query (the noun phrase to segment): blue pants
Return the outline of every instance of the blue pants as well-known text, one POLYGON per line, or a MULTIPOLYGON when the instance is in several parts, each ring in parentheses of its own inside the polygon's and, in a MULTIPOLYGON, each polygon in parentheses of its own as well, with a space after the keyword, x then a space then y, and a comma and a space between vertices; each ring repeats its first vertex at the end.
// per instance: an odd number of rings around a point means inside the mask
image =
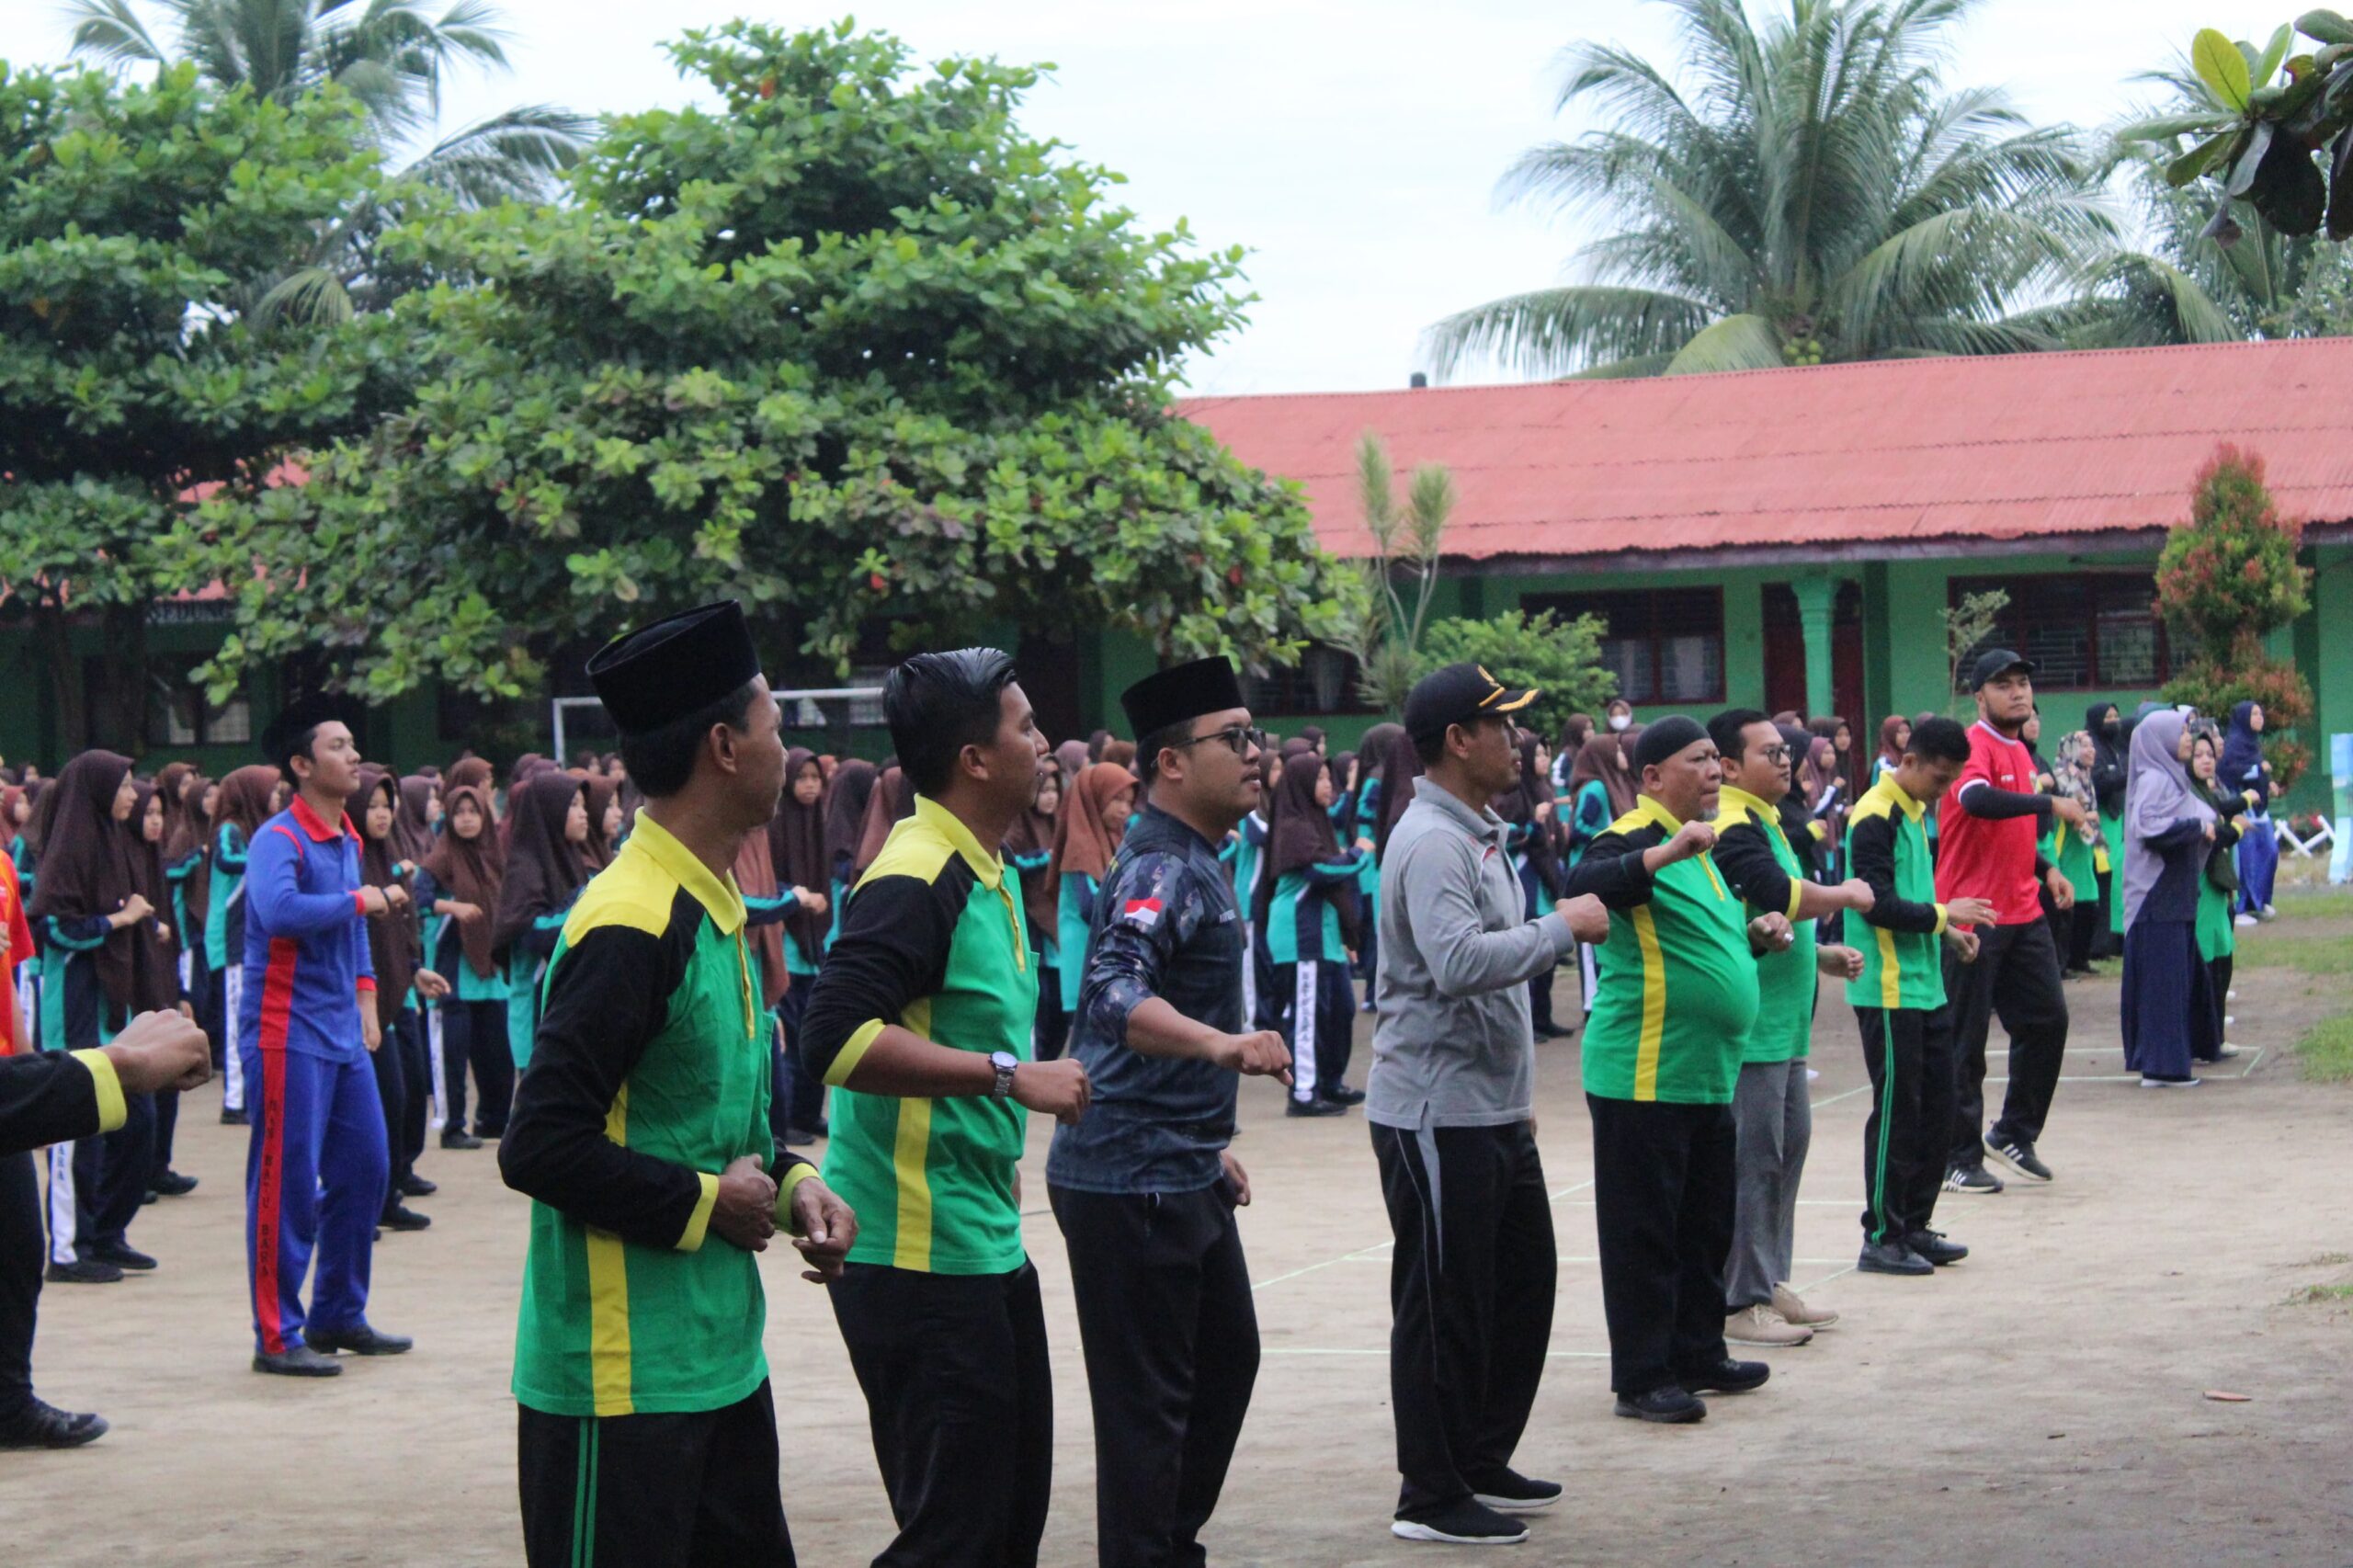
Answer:
POLYGON ((2251 819, 2243 824, 2243 834, 2235 848, 2235 864, 2241 885, 2234 913, 2258 913, 2271 903, 2279 856, 2276 826, 2268 819, 2251 819))
POLYGON ((315 1246, 318 1256, 311 1319, 336 1333, 355 1329, 364 1323, 374 1231, 382 1209, 389 1175, 387 1135, 375 1074, 367 1060, 343 1062, 241 1044, 252 1117, 247 1176, 247 1250, 257 1348, 277 1355, 302 1343, 306 1317, 299 1292, 315 1246))

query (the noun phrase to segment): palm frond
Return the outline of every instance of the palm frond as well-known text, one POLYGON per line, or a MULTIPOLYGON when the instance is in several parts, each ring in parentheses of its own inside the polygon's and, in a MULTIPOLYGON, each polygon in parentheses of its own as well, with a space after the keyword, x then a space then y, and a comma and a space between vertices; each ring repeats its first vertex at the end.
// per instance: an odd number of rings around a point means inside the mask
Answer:
POLYGON ((1427 330, 1424 347, 1440 381, 1473 363, 1491 362, 1518 373, 1543 376, 1568 374, 1592 365, 1643 356, 1675 353, 1707 324, 1714 312, 1699 301, 1654 290, 1582 284, 1536 291, 1498 300, 1450 316, 1427 330))
POLYGON ((537 105, 515 108, 466 128, 438 142, 402 171, 408 176, 450 194, 470 206, 492 206, 507 199, 525 200, 545 198, 555 177, 573 166, 597 128, 597 119, 551 106, 537 105))
POLYGON ((73 0, 62 9, 62 18, 72 24, 68 51, 74 56, 96 60, 109 64, 164 63, 170 58, 156 41, 137 11, 125 0, 73 0))
POLYGON ((1674 355, 1662 373, 1666 375, 1779 369, 1784 367, 1779 333, 1771 322, 1751 313, 1724 316, 1696 335, 1674 355))
POLYGON ((256 326, 264 329, 286 321, 313 324, 337 324, 351 320, 356 311, 344 279, 331 267, 318 266, 301 268, 282 278, 263 296, 252 312, 256 326))

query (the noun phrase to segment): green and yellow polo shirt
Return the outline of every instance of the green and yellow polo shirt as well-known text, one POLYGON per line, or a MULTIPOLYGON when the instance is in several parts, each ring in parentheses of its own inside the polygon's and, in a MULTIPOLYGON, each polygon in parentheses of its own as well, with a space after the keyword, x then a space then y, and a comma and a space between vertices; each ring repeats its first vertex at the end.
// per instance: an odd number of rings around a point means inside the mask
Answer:
POLYGON ((1024 1145, 1026 1112, 1018 1104, 988 1096, 926 1098, 865 1092, 848 1085, 858 1062, 885 1027, 899 1026, 938 1045, 987 1055, 1002 1051, 1028 1061, 1038 991, 1037 962, 1029 946, 1017 880, 948 809, 919 794, 914 814, 899 823, 850 897, 842 927, 806 1006, 801 1039, 804 1060, 835 1089, 824 1178, 860 1216, 849 1261, 935 1274, 1010 1273, 1027 1261, 1012 1182, 1024 1145))
POLYGON ((747 1398, 768 1375, 762 1346, 766 1301, 755 1255, 707 1233, 723 1168, 741 1156, 756 1153, 779 1179, 779 1214, 814 1166, 783 1154, 769 1133, 771 1039, 744 933, 745 907, 732 874, 717 876, 643 812, 613 862, 582 889, 548 965, 536 1038, 498 1156, 507 1184, 533 1198, 512 1392, 520 1403, 553 1415, 709 1412, 747 1398))
POLYGON ((1934 863, 1923 820, 1927 806, 1904 792, 1891 769, 1858 801, 1849 814, 1847 842, 1848 871, 1872 886, 1875 907, 1859 917, 1869 927, 1859 943, 1865 962, 1859 977, 1847 983, 1847 998, 1853 1006, 1931 1009, 1946 1003, 1939 940, 1947 924, 1945 907, 1936 901, 1934 863))
POLYGON ((1722 788, 1715 828, 1719 838, 1711 855, 1720 873, 1744 902, 1744 922, 1767 914, 1780 914, 1790 921, 1795 938, 1789 949, 1756 955, 1760 1005, 1754 1024, 1742 1040, 1741 1063, 1776 1063, 1807 1056, 1817 994, 1817 930, 1814 919, 1798 920, 1797 912, 1806 881, 1802 867, 1779 822, 1778 809, 1758 797, 1731 786, 1722 788))
POLYGON ((1709 853, 1673 863, 1654 875, 1643 868, 1643 853, 1671 839, 1683 824, 1659 802, 1646 796, 1593 842, 1568 877, 1568 894, 1595 893, 1609 910, 1610 934, 1597 952, 1598 989, 1582 1040, 1583 1082, 1587 1094, 1604 1098, 1690 1104, 1727 1104, 1733 1100, 1744 1043, 1760 1006, 1757 968, 1747 939, 1745 905, 1726 886, 1709 853))

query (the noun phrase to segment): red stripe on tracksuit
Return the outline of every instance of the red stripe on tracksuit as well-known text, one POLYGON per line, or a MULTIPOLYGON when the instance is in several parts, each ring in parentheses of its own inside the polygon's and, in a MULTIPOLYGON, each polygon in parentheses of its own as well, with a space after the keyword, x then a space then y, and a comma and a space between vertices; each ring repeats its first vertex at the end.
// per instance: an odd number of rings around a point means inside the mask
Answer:
POLYGON ((286 1130, 286 1050, 298 944, 293 938, 272 938, 260 1005, 257 1044, 264 1069, 256 1190, 253 1210, 253 1284, 256 1319, 265 1350, 282 1355, 288 1347, 283 1335, 279 1286, 280 1217, 286 1130))

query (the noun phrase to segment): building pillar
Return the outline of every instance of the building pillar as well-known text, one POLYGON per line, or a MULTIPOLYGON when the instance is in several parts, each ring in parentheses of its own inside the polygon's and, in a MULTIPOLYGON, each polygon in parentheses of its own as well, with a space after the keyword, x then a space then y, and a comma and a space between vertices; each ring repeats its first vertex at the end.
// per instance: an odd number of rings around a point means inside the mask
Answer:
POLYGON ((1833 668, 1833 619, 1840 580, 1823 576, 1796 578, 1790 585, 1798 606, 1806 663, 1806 709, 1809 719, 1835 711, 1833 668))

